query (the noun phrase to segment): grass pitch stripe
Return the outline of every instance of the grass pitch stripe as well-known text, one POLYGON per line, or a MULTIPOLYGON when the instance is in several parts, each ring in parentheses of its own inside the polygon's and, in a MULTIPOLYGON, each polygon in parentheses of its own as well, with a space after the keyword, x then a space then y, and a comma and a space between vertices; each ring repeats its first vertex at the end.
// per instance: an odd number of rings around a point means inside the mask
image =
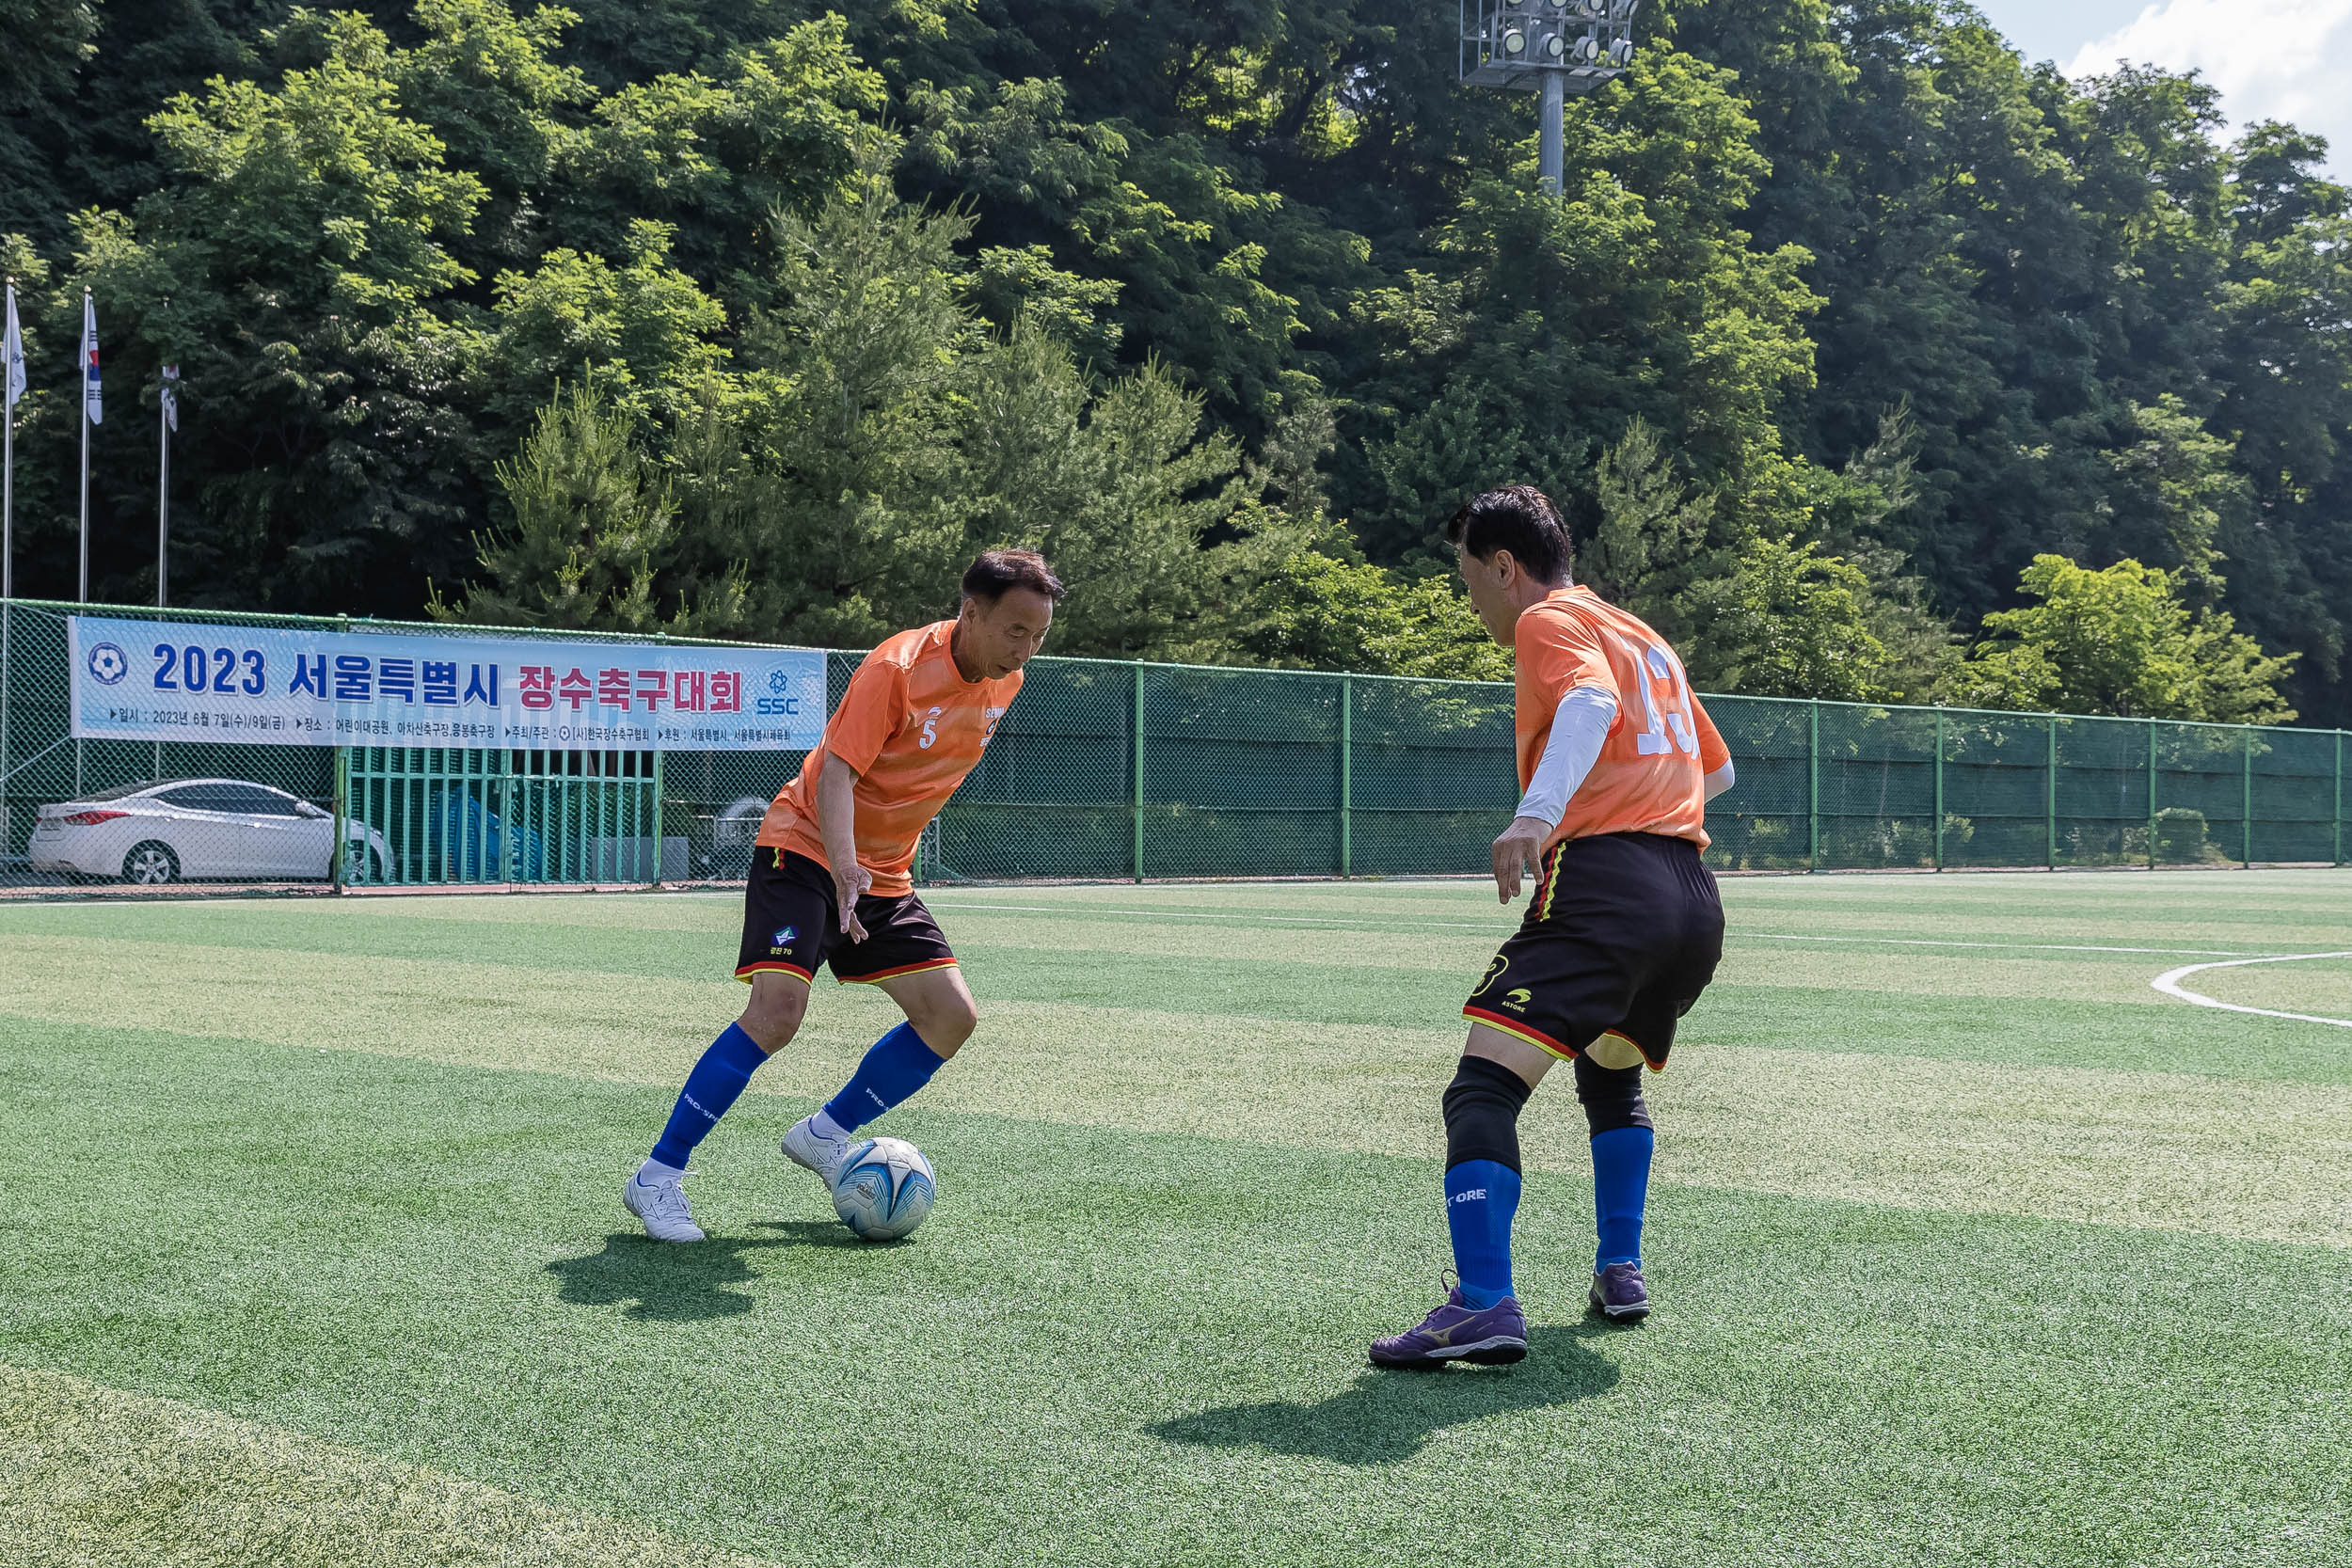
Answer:
POLYGON ((2352 957, 2352 950, 2318 953, 2240 958, 2227 961, 2187 965, 2170 970, 2150 982, 2158 992, 2201 1006, 2240 1013, 2341 1027, 2352 1028, 2352 1020, 2265 1008, 2222 1001, 2184 988, 2180 983, 2185 977, 2203 971, 2257 965, 2352 957))
POLYGON ((166 1400, 131 1394, 67 1375, 0 1365, 0 1443, 9 1457, 9 1484, 0 1491, 0 1560, 15 1568, 73 1568, 135 1562, 146 1568, 209 1568, 266 1563, 275 1568, 468 1568, 490 1564, 529 1564, 535 1568, 772 1568, 771 1564, 601 1515, 562 1509, 424 1466, 383 1460, 344 1445, 166 1400))
MULTIPOLYGON (((2130 955, 2246 958, 2241 950, 2058 943, 1998 942, 1940 939, 1909 939, 1727 931, 1725 939, 1840 944, 1846 943, 2015 951, 2089 952, 2130 955)), ((953 902, 925 900, 932 909, 1038 913, 1057 915, 1098 914, 1211 921, 1239 927, 1230 913, 1101 907, 1073 903, 1049 906, 953 902)), ((1257 911, 1232 911, 1273 923, 1387 927, 1404 927, 1505 932, 1509 927, 1489 922, 1454 922, 1406 919, 1377 920, 1330 916, 1287 916, 1257 911)))

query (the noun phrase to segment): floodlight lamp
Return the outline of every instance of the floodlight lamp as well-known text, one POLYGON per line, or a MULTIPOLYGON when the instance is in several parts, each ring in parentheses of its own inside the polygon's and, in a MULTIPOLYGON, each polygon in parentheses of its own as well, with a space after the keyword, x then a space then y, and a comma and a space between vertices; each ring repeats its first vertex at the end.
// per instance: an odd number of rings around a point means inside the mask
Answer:
POLYGON ((1601 57, 1602 48, 1599 40, 1596 35, 1588 33, 1576 40, 1573 49, 1573 59, 1581 64, 1597 64, 1601 57))
POLYGON ((1518 56, 1524 54, 1526 43, 1526 38, 1524 32, 1517 28, 1512 28, 1504 33, 1502 42, 1503 51, 1507 55, 1518 56))
POLYGON ((1547 36, 1543 41, 1542 52, 1549 60, 1557 61, 1562 58, 1565 51, 1565 40, 1562 35, 1554 33, 1547 36))
POLYGON ((1629 39, 1619 38, 1610 44, 1608 53, 1611 63, 1621 69, 1629 67, 1633 54, 1633 44, 1629 39))

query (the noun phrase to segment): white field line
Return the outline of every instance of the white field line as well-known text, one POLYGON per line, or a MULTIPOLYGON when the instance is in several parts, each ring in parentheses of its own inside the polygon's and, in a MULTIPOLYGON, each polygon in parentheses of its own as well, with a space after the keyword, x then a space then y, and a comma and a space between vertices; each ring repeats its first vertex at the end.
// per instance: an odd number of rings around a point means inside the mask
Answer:
MULTIPOLYGON (((1286 916, 1257 911, 1184 911, 1081 905, 1032 906, 926 899, 930 908, 1011 912, 1034 912, 1070 916, 1092 913, 1216 921, 1241 927, 1232 914, 1238 912, 1261 921, 1321 926, 1406 927, 1474 930, 1502 935, 1512 927, 1489 923, 1362 919, 1332 916, 1286 916)), ((1851 943, 2026 951, 2090 952, 2136 955, 2204 957, 2241 957, 2236 950, 2190 949, 2079 944, 1994 942, 1935 939, 1896 939, 1729 931, 1725 939, 1835 943, 1851 943)))
POLYGON ((2352 1020, 2275 1010, 2224 1002, 2184 988, 2179 982, 2186 976, 2206 970, 2323 958, 2352 958, 2352 951, 2285 955, 2236 958, 2228 961, 2187 965, 2171 970, 2151 981, 2152 987, 2163 994, 2199 1006, 2246 1014, 2352 1028, 2352 1020))

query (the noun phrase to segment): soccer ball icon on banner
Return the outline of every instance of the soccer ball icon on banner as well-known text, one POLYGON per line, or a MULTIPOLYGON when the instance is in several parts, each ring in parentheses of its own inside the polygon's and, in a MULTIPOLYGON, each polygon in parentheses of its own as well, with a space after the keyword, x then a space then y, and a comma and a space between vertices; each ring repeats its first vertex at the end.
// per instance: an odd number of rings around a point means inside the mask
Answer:
POLYGON ((853 1145, 833 1180, 834 1207, 843 1224, 862 1239, 873 1242, 898 1240, 912 1233, 929 1214, 935 1196, 935 1177, 925 1156, 914 1144, 893 1137, 877 1137, 853 1145))

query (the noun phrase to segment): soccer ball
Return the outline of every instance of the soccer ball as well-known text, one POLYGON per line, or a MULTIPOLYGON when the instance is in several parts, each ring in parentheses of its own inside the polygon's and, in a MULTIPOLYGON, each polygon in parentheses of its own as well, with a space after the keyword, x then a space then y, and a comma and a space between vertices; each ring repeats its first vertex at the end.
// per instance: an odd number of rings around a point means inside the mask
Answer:
POLYGON ((862 1141, 850 1148, 833 1180, 834 1201, 842 1223, 862 1239, 878 1242, 900 1239, 912 1233, 929 1214, 935 1196, 935 1177, 924 1154, 912 1143, 887 1136, 862 1141))

